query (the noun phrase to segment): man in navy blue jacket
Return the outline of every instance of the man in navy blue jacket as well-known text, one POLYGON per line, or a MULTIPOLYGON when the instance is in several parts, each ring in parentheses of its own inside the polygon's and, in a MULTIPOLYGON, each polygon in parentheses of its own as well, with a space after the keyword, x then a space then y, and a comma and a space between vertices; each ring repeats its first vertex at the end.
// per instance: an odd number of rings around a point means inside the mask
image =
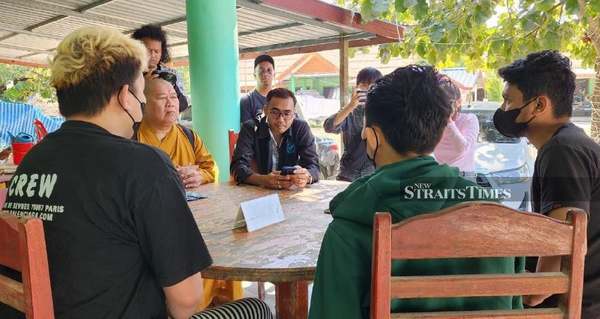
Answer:
POLYGON ((274 189, 288 189, 294 186, 301 188, 319 180, 319 167, 315 141, 308 125, 305 121, 297 119, 295 115, 296 98, 292 92, 283 88, 278 88, 270 91, 267 96, 267 105, 265 109, 265 116, 261 120, 253 119, 243 122, 230 168, 231 173, 237 182, 251 184, 274 189), (296 167, 292 174, 282 174, 281 169, 286 166, 296 167))

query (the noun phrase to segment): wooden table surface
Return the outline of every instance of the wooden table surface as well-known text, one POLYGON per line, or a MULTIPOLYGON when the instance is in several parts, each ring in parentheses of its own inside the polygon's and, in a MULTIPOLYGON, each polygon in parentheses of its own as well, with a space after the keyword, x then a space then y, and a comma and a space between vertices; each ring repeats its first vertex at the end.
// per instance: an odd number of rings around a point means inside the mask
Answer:
POLYGON ((16 170, 17 166, 13 164, 0 164, 0 183, 4 183, 10 181, 16 170))
POLYGON ((189 203, 196 221, 207 244, 214 262, 213 266, 203 272, 203 277, 215 279, 278 282, 286 281, 312 280, 324 232, 333 218, 324 212, 332 198, 347 187, 349 183, 334 181, 321 181, 302 190, 290 191, 274 191, 252 186, 239 186, 225 183, 204 185, 196 190, 209 198, 191 202, 189 203), (269 195, 275 193, 279 194, 285 216, 285 221, 249 233, 242 229, 231 230, 241 202, 269 195))

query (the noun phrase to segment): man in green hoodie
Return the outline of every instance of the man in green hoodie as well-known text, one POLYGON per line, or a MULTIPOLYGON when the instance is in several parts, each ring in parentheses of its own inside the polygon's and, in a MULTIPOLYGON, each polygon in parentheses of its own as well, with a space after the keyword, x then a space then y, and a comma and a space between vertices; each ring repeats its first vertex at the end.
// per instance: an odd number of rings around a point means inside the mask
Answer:
MULTIPOLYGON (((377 81, 368 94, 366 106, 366 123, 363 133, 369 158, 374 161, 376 171, 371 175, 358 179, 331 201, 330 207, 333 217, 324 237, 318 261, 309 314, 310 319, 334 318, 355 319, 369 319, 372 245, 372 222, 376 212, 391 212, 394 223, 422 214, 433 212, 467 201, 476 200, 496 200, 500 198, 490 198, 475 184, 460 177, 457 169, 439 164, 429 156, 440 139, 452 111, 449 99, 439 85, 437 72, 430 66, 411 65, 396 70, 377 81)), ((393 261, 392 275, 424 275, 502 273, 515 273, 523 268, 522 258, 488 258, 484 259, 460 259, 393 261)), ((439 311, 522 308, 521 297, 468 297, 470 298, 405 299, 392 301, 392 312, 439 311)))

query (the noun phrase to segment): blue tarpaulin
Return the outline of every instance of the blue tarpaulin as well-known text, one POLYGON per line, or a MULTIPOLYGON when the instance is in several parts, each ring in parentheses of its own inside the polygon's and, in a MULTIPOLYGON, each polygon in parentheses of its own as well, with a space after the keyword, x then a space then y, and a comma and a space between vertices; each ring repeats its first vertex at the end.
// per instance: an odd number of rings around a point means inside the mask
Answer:
POLYGON ((60 117, 47 116, 39 109, 32 105, 23 103, 16 103, 4 101, 0 101, 0 149, 6 147, 10 142, 10 137, 9 132, 14 135, 16 135, 22 132, 29 134, 35 137, 35 127, 33 123, 35 119, 40 120, 44 125, 49 133, 57 130, 64 121, 64 118, 60 117))

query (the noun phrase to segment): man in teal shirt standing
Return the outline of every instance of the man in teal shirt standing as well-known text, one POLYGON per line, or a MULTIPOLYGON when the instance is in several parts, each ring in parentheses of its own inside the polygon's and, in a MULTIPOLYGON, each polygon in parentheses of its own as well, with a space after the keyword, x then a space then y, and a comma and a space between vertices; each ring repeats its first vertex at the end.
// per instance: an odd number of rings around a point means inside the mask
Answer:
MULTIPOLYGON (((477 185, 459 176, 458 169, 439 164, 429 155, 440 140, 452 111, 450 101, 438 83, 439 75, 432 67, 411 65, 397 70, 377 81, 368 94, 366 109, 366 124, 362 134, 366 142, 367 155, 374 161, 376 171, 371 175, 358 179, 330 202, 330 210, 334 218, 324 237, 318 261, 309 315, 310 319, 332 318, 357 319, 369 319, 373 217, 376 212, 390 212, 395 223, 414 216, 437 211, 462 202, 476 200, 495 200, 499 198, 487 198, 477 185)), ((483 259, 461 259, 394 261, 391 272, 395 275, 434 275, 494 273, 515 273, 523 268, 522 258, 487 258, 483 259)), ((510 309, 522 307, 521 297, 498 297, 415 299, 393 300, 391 312, 449 311, 456 310, 510 309)))

